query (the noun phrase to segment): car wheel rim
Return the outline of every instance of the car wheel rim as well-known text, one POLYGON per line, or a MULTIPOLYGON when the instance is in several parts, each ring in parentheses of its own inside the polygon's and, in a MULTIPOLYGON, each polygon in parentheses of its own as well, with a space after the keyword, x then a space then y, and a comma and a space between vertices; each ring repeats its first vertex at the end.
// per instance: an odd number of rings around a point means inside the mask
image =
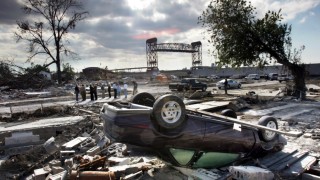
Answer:
MULTIPOLYGON (((275 136, 276 133, 271 131, 265 131, 266 138, 271 139, 275 136)), ((273 121, 269 121, 266 126, 267 127, 273 129, 277 129, 276 123, 273 121)))
POLYGON ((171 124, 177 122, 181 116, 182 110, 181 106, 176 102, 174 101, 167 101, 163 106, 161 112, 162 119, 167 123, 171 124))

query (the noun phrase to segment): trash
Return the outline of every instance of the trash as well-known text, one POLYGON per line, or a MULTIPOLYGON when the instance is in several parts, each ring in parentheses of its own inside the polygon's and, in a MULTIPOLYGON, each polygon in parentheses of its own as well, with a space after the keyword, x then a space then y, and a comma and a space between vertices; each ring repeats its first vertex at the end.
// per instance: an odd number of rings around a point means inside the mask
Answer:
POLYGON ((213 172, 205 169, 200 168, 196 169, 192 169, 180 167, 173 167, 178 170, 183 174, 187 176, 192 179, 205 179, 216 180, 221 179, 222 175, 218 173, 213 172))
POLYGON ((53 174, 49 174, 46 179, 47 180, 65 180, 67 177, 67 171, 65 170, 59 173, 51 175, 53 174))
POLYGON ((236 112, 249 107, 251 106, 243 99, 239 98, 235 100, 230 102, 227 107, 229 109, 231 109, 236 112))
POLYGON ((60 151, 60 159, 66 159, 74 156, 75 154, 75 150, 63 150, 65 151, 60 151))
POLYGON ((268 180, 273 180, 274 176, 274 174, 270 171, 269 170, 253 166, 231 166, 229 167, 229 171, 232 175, 233 180, 234 179, 241 180, 255 180, 259 179, 268 180))
POLYGON ((103 149, 103 153, 105 153, 110 156, 111 155, 116 155, 118 157, 124 157, 122 156, 127 154, 127 146, 125 144, 119 143, 114 143, 110 145, 104 150, 103 149))
POLYGON ((120 166, 123 165, 127 165, 131 162, 129 158, 124 158, 114 157, 110 157, 109 159, 108 157, 109 164, 115 164, 120 166))
POLYGON ((56 152, 57 150, 58 152, 58 148, 55 143, 55 139, 56 138, 52 137, 46 141, 43 146, 47 152, 47 153, 52 154, 56 152))
POLYGON ((87 151, 87 153, 88 155, 93 156, 97 154, 99 151, 100 153, 100 147, 99 146, 95 146, 93 147, 87 151))
POLYGON ((35 169, 34 171, 34 175, 33 173, 34 180, 42 180, 46 178, 46 174, 47 176, 51 171, 52 170, 48 167, 43 167, 45 168, 35 169))
POLYGON ((72 149, 76 147, 81 143, 87 140, 89 138, 87 137, 78 137, 62 145, 63 148, 66 149, 72 149))
POLYGON ((105 156, 88 162, 82 163, 80 163, 79 168, 80 170, 84 171, 91 170, 95 170, 100 167, 104 167, 105 163, 105 162, 107 158, 105 156))

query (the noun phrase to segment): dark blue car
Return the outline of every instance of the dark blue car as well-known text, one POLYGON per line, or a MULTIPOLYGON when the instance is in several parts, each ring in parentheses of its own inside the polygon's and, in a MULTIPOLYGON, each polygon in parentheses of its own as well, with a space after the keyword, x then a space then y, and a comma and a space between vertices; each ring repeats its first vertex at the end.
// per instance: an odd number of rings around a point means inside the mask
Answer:
MULTIPOLYGON (((197 168, 215 168, 227 165, 231 163, 246 157, 258 155, 264 152, 281 150, 287 142, 281 135, 274 132, 263 130, 248 126, 242 126, 240 131, 234 129, 234 122, 227 121, 229 117, 236 117, 236 114, 231 110, 224 110, 221 115, 214 116, 186 109, 185 105, 179 97, 172 95, 164 95, 155 100, 153 96, 147 93, 143 93, 135 96, 130 103, 111 102, 103 105, 100 116, 103 121, 105 134, 110 138, 119 142, 131 144, 151 148, 158 152, 163 159, 177 166, 181 166, 197 168)), ((268 127, 276 129, 278 128, 277 122, 273 117, 265 116, 260 119, 259 123, 268 127)))

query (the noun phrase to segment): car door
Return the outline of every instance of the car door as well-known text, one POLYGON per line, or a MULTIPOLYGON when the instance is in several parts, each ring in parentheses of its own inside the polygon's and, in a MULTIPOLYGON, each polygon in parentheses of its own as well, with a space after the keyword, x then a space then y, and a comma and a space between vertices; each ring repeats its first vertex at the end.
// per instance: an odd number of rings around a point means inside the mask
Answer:
POLYGON ((201 87, 201 82, 195 79, 193 81, 193 89, 200 89, 201 87))
POLYGON ((234 89, 235 85, 233 80, 230 80, 229 79, 228 84, 232 89, 233 87, 234 89))
POLYGON ((251 151, 254 146, 256 142, 256 133, 251 129, 243 127, 238 130, 234 129, 234 123, 228 122, 226 120, 213 117, 206 117, 209 119, 206 123, 206 129, 204 138, 203 142, 205 147, 205 149, 209 149, 213 152, 236 153, 247 153, 251 151))

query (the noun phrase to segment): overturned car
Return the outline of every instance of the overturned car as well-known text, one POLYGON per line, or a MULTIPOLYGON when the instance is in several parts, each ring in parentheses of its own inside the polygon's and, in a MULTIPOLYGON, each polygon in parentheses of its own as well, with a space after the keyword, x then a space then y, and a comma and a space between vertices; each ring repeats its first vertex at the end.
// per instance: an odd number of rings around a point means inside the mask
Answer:
MULTIPOLYGON (((187 109, 182 99, 173 95, 164 95, 156 99, 150 93, 141 93, 132 98, 132 102, 127 103, 115 102, 110 102, 103 105, 100 113, 100 117, 103 121, 105 134, 110 138, 116 141, 145 147, 149 147, 157 151, 164 160, 178 166, 197 168, 215 168, 225 166, 251 156, 256 156, 271 151, 280 151, 286 144, 286 140, 279 134, 273 131, 257 128, 253 125, 246 123, 241 125, 241 129, 235 130, 233 121, 237 121, 235 112, 231 110, 225 110, 220 114, 199 112, 195 110, 187 109)), ((275 118, 268 116, 260 117, 259 124, 270 129, 277 129, 278 125, 275 118)))

